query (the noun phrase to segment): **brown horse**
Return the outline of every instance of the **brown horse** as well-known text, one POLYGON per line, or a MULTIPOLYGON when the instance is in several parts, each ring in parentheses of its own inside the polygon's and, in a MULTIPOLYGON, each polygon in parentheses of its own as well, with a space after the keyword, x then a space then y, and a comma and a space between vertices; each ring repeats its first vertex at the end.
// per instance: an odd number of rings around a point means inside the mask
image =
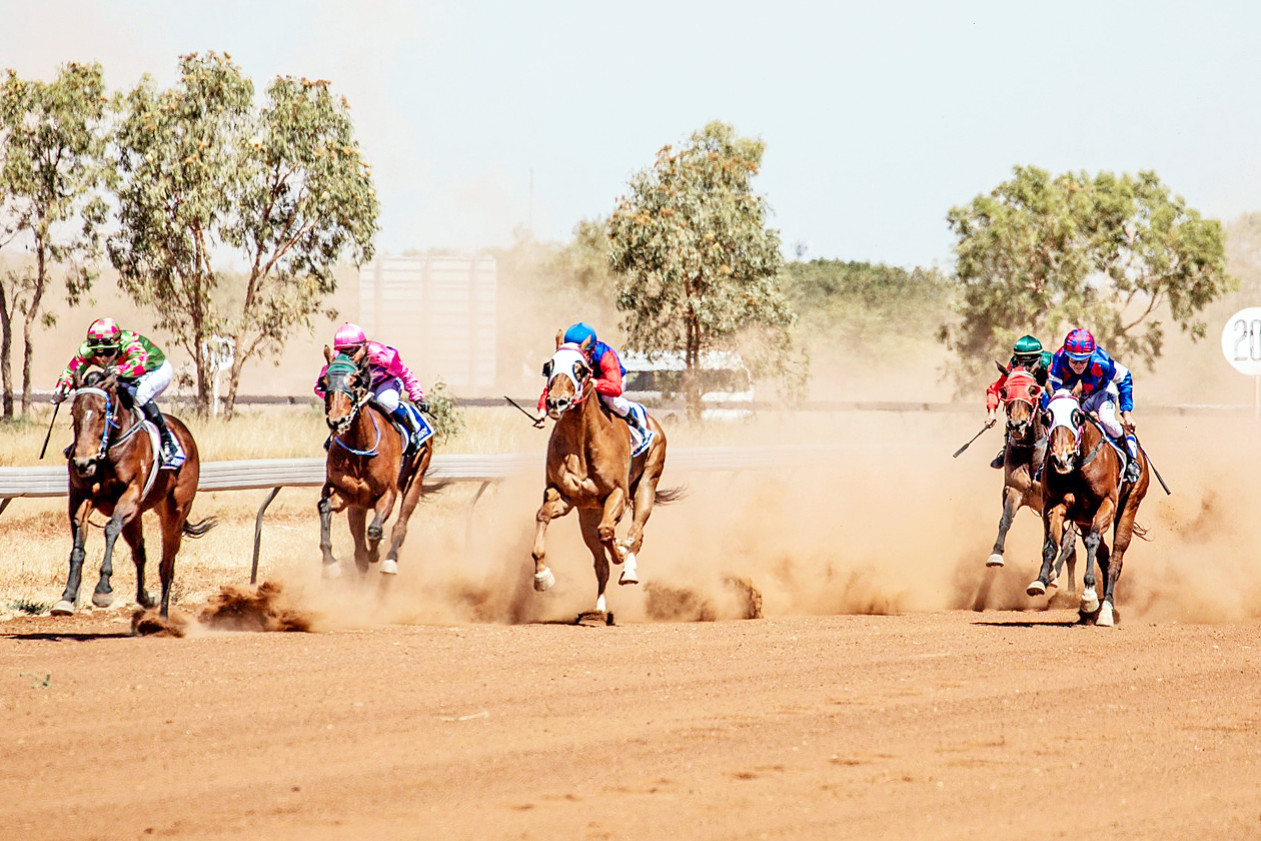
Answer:
POLYGON ((68 508, 73 540, 68 581, 61 599, 50 611, 55 615, 73 614, 81 581, 87 523, 94 508, 110 518, 104 527, 105 549, 99 580, 91 600, 96 606, 109 607, 113 599, 110 583, 113 547, 120 533, 129 545, 136 569, 136 602, 147 609, 155 603, 145 588, 145 553, 142 514, 151 509, 157 512, 162 530, 162 556, 159 569, 161 588, 161 615, 167 618, 176 557, 183 535, 198 538, 215 525, 213 516, 194 524, 187 521, 199 482, 199 452, 191 433, 179 419, 167 415, 165 422, 184 450, 185 462, 174 470, 159 470, 157 440, 150 435, 139 411, 123 407, 115 374, 102 375, 94 370, 84 378, 76 378, 76 390, 71 394, 74 441, 66 451, 69 480, 68 508))
MULTIPOLYGON (((1004 564, 1005 541, 1016 512, 1026 506, 1041 516, 1044 504, 1042 482, 1034 476, 1042 463, 1045 440, 1040 415, 1034 408, 1043 393, 1033 374, 1023 367, 1005 369, 1000 366, 1007 379, 999 392, 1006 416, 1006 430, 1002 508, 996 540, 985 565, 995 568, 1004 564)), ((1075 530, 1070 522, 1065 528, 1054 570, 1055 576, 1047 583, 1054 587, 1066 559, 1069 572, 1069 591, 1074 592, 1076 559, 1075 530)))
POLYGON ((1045 592, 1056 547, 1050 536, 1061 534, 1066 521, 1078 524, 1087 553, 1080 612, 1084 622, 1093 617, 1097 625, 1110 626, 1115 622, 1114 589, 1121 573, 1124 555, 1134 534, 1143 536, 1143 529, 1135 523, 1135 515, 1151 481, 1145 453, 1139 448, 1140 476, 1133 485, 1121 483, 1123 461, 1096 423, 1085 415, 1075 395, 1063 389, 1053 396, 1042 419, 1049 432, 1043 475, 1045 502, 1043 513, 1044 531, 1043 562, 1037 579, 1026 590, 1032 597, 1045 592), (1105 583, 1102 602, 1095 589, 1094 563, 1097 557, 1105 583), (1114 531, 1110 548, 1105 535, 1110 525, 1114 531))
POLYGON ((363 361, 367 349, 361 349, 354 356, 336 355, 326 346, 323 351, 329 364, 320 382, 325 395, 325 417, 331 433, 326 464, 326 480, 317 506, 320 518, 324 578, 339 577, 341 568, 331 551, 331 514, 345 509, 354 544, 355 564, 362 575, 378 560, 384 525, 401 497, 400 511, 391 533, 391 543, 379 571, 386 575, 398 574, 397 556, 407 532, 408 521, 424 490, 423 479, 432 459, 432 439, 427 440, 404 461, 404 438, 384 413, 372 404, 371 373, 363 361), (374 510, 374 519, 365 529, 366 513, 374 510))
POLYGON ((557 334, 555 354, 543 368, 547 381, 546 401, 548 416, 556 421, 548 445, 545 496, 536 516, 537 527, 532 554, 535 568, 534 588, 542 592, 555 584, 555 576, 545 561, 544 537, 549 522, 578 507, 582 537, 592 555, 597 582, 596 612, 606 613, 605 591, 609 576, 609 561, 623 565, 619 584, 638 584, 637 557, 643 542, 643 530, 655 503, 663 505, 680 497, 681 489, 657 490, 666 457, 666 436, 657 421, 649 416, 647 423, 656 436, 646 451, 632 459, 632 436, 627 422, 604 409, 594 388, 593 372, 586 358, 586 347, 563 343, 562 333, 557 334), (628 504, 633 510, 633 520, 625 539, 616 540, 616 529, 628 504))

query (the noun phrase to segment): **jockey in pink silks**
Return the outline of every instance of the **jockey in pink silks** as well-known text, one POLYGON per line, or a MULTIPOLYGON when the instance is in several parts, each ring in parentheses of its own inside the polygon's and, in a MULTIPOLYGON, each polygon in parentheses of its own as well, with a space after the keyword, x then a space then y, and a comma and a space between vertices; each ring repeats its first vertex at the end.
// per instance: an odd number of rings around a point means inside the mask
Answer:
MULTIPOLYGON (((410 432, 406 454, 410 454, 421 437, 422 430, 420 418, 402 402, 402 391, 406 391, 408 398, 423 412, 426 408, 423 389, 396 349, 378 342, 368 340, 362 328, 347 321, 336 330, 333 346, 335 351, 352 356, 366 346, 365 363, 371 372, 372 403, 410 432)), ((325 396, 320 384, 327 369, 327 364, 321 369, 314 391, 321 399, 325 396)))

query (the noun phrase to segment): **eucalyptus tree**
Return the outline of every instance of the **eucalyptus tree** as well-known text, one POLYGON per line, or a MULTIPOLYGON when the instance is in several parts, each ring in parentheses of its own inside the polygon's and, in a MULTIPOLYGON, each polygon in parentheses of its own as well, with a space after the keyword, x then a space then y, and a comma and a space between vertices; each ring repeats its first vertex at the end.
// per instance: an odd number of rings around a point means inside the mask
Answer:
POLYGON ((0 376, 4 417, 12 417, 14 408, 11 363, 15 317, 22 318, 22 413, 30 406, 33 335, 37 323, 52 324, 56 316, 45 307, 45 296, 54 278, 63 280, 66 303, 75 306, 96 278, 102 228, 108 214, 102 192, 106 178, 101 163, 107 133, 105 125, 109 111, 100 64, 64 64, 52 81, 23 80, 11 69, 0 84, 0 247, 13 245, 0 284, 0 376))
POLYGON ((964 378, 986 369, 992 357, 1001 356, 1018 336, 1029 332, 1054 342, 1067 327, 1086 326, 1116 357, 1152 365, 1161 354, 1167 318, 1197 341, 1205 335, 1206 325, 1197 313, 1232 288, 1235 282, 1228 274, 1220 222, 1206 218, 1169 190, 1152 171, 1131 175, 1071 173, 1053 177, 1037 167, 1015 167, 1014 177, 964 206, 952 208, 946 217, 955 237, 956 320, 940 329, 940 337, 959 357, 964 378))
POLYGON ((776 370, 790 387, 805 383, 805 364, 785 364, 793 351, 790 330, 796 318, 781 289, 782 258, 778 231, 767 226, 768 208, 765 198, 752 190, 751 179, 759 172, 765 144, 759 139, 740 138, 730 125, 714 121, 692 135, 688 144, 677 151, 668 145, 658 153, 655 163, 630 178, 629 194, 620 198, 608 223, 611 265, 617 276, 617 306, 627 314, 622 324, 629 348, 647 353, 681 351, 686 363, 683 386, 690 418, 699 418, 701 387, 698 376, 703 351, 742 344, 744 350, 754 349, 750 358, 755 375, 776 370))
POLYGON ((195 361, 198 410, 209 407, 211 360, 206 341, 216 335, 234 342, 225 417, 232 417, 242 367, 248 360, 276 354, 297 328, 310 329, 325 300, 336 288, 335 266, 344 258, 359 263, 371 258, 379 208, 369 166, 360 152, 345 99, 333 96, 328 81, 278 77, 267 88, 262 104, 256 108, 253 83, 226 54, 208 53, 181 56, 179 81, 162 91, 147 77, 125 97, 117 142, 119 232, 108 241, 110 258, 120 274, 120 285, 138 302, 155 308, 158 322, 195 361))

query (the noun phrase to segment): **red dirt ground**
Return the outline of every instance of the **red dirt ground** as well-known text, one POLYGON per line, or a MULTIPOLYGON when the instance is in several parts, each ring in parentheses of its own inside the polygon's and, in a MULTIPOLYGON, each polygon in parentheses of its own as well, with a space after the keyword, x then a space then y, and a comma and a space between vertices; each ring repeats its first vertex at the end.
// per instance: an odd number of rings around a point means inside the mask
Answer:
POLYGON ((1075 625, 1071 608, 1034 613, 947 611, 896 616, 835 616, 589 627, 548 623, 446 627, 407 625, 316 633, 198 632, 185 637, 132 637, 126 611, 99 611, 65 619, 19 618, 4 625, 0 643, 0 698, 5 720, 0 778, 0 837, 29 839, 592 839, 1055 838, 1261 838, 1261 717, 1256 699, 1261 625, 1126 621, 1113 631, 1075 625))

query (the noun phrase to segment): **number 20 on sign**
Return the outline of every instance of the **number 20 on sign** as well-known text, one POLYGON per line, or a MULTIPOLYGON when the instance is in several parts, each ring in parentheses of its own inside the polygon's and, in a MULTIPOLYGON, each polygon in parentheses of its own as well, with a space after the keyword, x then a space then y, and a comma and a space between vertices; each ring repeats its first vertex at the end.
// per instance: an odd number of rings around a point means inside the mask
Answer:
POLYGON ((1228 319, 1222 334, 1222 350, 1227 362, 1240 372, 1254 377, 1254 415, 1261 417, 1261 307, 1251 307, 1239 311, 1228 319))

